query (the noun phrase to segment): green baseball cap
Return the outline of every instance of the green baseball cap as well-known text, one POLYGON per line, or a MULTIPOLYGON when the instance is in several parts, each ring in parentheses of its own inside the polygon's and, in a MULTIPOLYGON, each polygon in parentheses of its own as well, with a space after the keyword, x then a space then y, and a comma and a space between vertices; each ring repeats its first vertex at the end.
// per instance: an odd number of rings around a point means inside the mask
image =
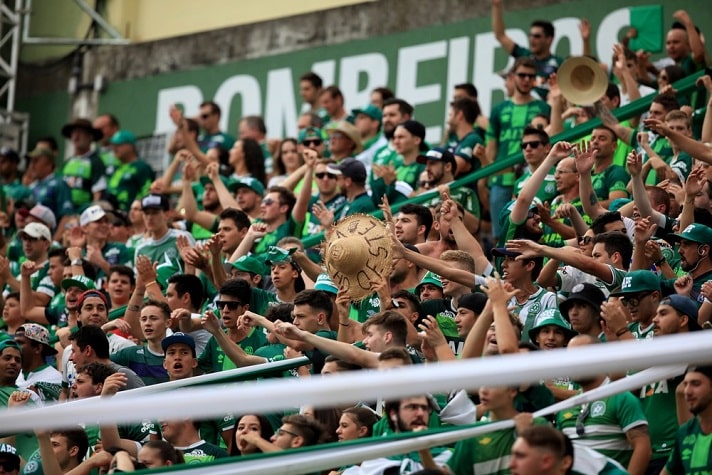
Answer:
POLYGON ((232 186, 233 186, 235 191, 241 188, 249 188, 261 197, 264 196, 265 190, 264 185, 258 180, 254 178, 250 177, 241 177, 233 182, 232 186))
POLYGON ((681 232, 677 234, 668 235, 676 240, 684 239, 701 244, 712 244, 712 228, 701 224, 690 224, 681 232))
POLYGON ((244 255, 231 264, 233 268, 243 272, 248 272, 257 275, 266 275, 268 272, 266 268, 262 262, 257 257, 244 255))
POLYGON ((96 289, 94 281, 83 275, 76 275, 69 278, 63 279, 61 282, 62 289, 67 290, 71 287, 78 287, 83 291, 96 289))
POLYGON ((359 114, 364 114, 368 116, 374 120, 381 122, 382 120, 382 112, 379 108, 372 104, 370 104, 365 107, 360 109, 352 109, 352 114, 355 118, 359 114))
POLYGON ((286 262, 291 262, 292 260, 291 256, 296 252, 297 248, 292 248, 288 250, 275 246, 270 246, 266 252, 265 263, 269 266, 286 262))
MULTIPOLYGON (((220 179, 229 191, 233 193, 237 191, 238 187, 236 181, 227 177, 220 175, 220 179)), ((210 184, 212 184, 212 180, 208 176, 204 175, 199 178, 200 183, 204 186, 210 184)))
POLYGON ((443 285, 440 277, 429 270, 423 277, 420 282, 416 287, 416 294, 420 293, 420 287, 426 284, 431 284, 436 286, 442 289, 443 285))
POLYGON ((648 270, 636 270, 628 273, 623 279, 620 290, 609 295, 614 296, 619 296, 651 291, 661 291, 660 280, 656 274, 648 270))
POLYGON ((319 128, 315 127, 306 127, 299 132, 298 137, 298 141, 300 144, 307 140, 320 140, 324 141, 325 139, 323 131, 319 128))
POLYGON ((536 336, 544 327, 553 325, 563 329, 566 339, 571 339, 578 334, 573 330, 568 322, 564 320, 559 310, 557 309, 548 309, 541 312, 537 317, 533 327, 529 330, 528 334, 531 341, 535 343, 536 336))
POLYGON ((134 133, 128 130, 123 129, 117 131, 111 138, 109 141, 111 145, 131 144, 135 144, 137 139, 134 133))

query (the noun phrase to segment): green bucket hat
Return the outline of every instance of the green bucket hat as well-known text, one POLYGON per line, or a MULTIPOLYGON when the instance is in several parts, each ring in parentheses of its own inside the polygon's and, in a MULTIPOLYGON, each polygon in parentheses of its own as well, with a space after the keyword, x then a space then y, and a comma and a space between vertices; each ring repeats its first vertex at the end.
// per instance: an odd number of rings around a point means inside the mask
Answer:
POLYGON ((571 339, 578 334, 573 330, 568 322, 564 320, 559 310, 557 309, 548 309, 543 311, 538 315, 534 325, 528 332, 529 337, 532 342, 535 342, 537 334, 545 327, 553 325, 563 329, 566 339, 571 339))
POLYGON ((262 262, 257 257, 244 255, 231 264, 233 268, 243 272, 248 272, 257 275, 266 275, 268 271, 262 262))
POLYGON ((661 291, 660 280, 656 274, 648 270, 636 270, 628 273, 623 279, 620 290, 609 295, 614 296, 619 296, 633 294, 637 294, 642 292, 661 291))
POLYGON ((79 287, 82 291, 91 290, 95 290, 96 288, 94 281, 83 275, 76 275, 69 278, 63 279, 61 282, 61 289, 67 290, 71 287, 79 287))
POLYGON ((265 259, 265 263, 269 266, 286 262, 292 262, 291 256, 296 252, 297 248, 292 248, 288 250, 275 246, 270 246, 267 251, 265 259))
POLYGON ((423 285, 427 284, 431 284, 436 286, 442 289, 443 285, 440 276, 430 271, 428 271, 423 277, 420 282, 415 288, 416 294, 420 294, 420 289, 423 285))

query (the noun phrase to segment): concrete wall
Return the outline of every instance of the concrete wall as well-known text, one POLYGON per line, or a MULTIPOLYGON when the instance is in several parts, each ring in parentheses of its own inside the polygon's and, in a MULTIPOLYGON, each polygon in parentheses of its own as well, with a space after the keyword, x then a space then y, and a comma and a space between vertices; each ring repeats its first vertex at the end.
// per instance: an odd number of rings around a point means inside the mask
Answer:
MULTIPOLYGON (((96 47, 88 51, 85 57, 83 74, 86 81, 92 81, 96 74, 102 74, 108 82, 149 77, 156 74, 248 58, 252 58, 407 31, 428 26, 444 24, 470 18, 490 16, 490 0, 381 0, 373 2, 311 13, 278 20, 221 29, 163 40, 116 47, 96 47)), ((48 67, 21 66, 18 77, 18 97, 25 97, 66 90, 73 58, 69 57, 48 67)), ((516 0, 507 2, 507 10, 512 11, 567 2, 567 0, 516 0)))

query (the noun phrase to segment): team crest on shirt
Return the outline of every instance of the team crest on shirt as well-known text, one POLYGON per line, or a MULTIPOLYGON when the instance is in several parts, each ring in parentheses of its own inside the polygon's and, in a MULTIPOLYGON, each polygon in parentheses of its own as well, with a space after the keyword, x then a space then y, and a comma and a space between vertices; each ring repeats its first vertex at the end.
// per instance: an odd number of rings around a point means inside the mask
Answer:
POLYGON ((37 470, 38 468, 38 463, 35 461, 30 461, 25 465, 24 472, 27 473, 31 473, 37 470))
POLYGON ((479 444, 483 445, 487 445, 493 440, 489 437, 485 437, 478 440, 479 444))
POLYGON ((601 401, 597 401, 592 405, 591 410, 591 416, 594 417, 599 417, 604 415, 606 411, 606 406, 605 402, 601 401))

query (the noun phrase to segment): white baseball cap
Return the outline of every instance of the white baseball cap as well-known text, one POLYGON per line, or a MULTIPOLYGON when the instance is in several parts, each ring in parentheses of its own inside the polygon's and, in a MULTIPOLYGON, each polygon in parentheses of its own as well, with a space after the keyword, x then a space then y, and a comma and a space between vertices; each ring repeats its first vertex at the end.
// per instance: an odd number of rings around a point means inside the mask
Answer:
POLYGON ((52 237, 49 229, 46 225, 39 223, 33 222, 27 224, 18 234, 21 239, 23 234, 36 239, 44 239, 48 241, 52 241, 52 237))
POLYGON ((101 219, 106 216, 106 212, 98 205, 93 205, 84 210, 80 216, 80 226, 84 226, 101 219))

